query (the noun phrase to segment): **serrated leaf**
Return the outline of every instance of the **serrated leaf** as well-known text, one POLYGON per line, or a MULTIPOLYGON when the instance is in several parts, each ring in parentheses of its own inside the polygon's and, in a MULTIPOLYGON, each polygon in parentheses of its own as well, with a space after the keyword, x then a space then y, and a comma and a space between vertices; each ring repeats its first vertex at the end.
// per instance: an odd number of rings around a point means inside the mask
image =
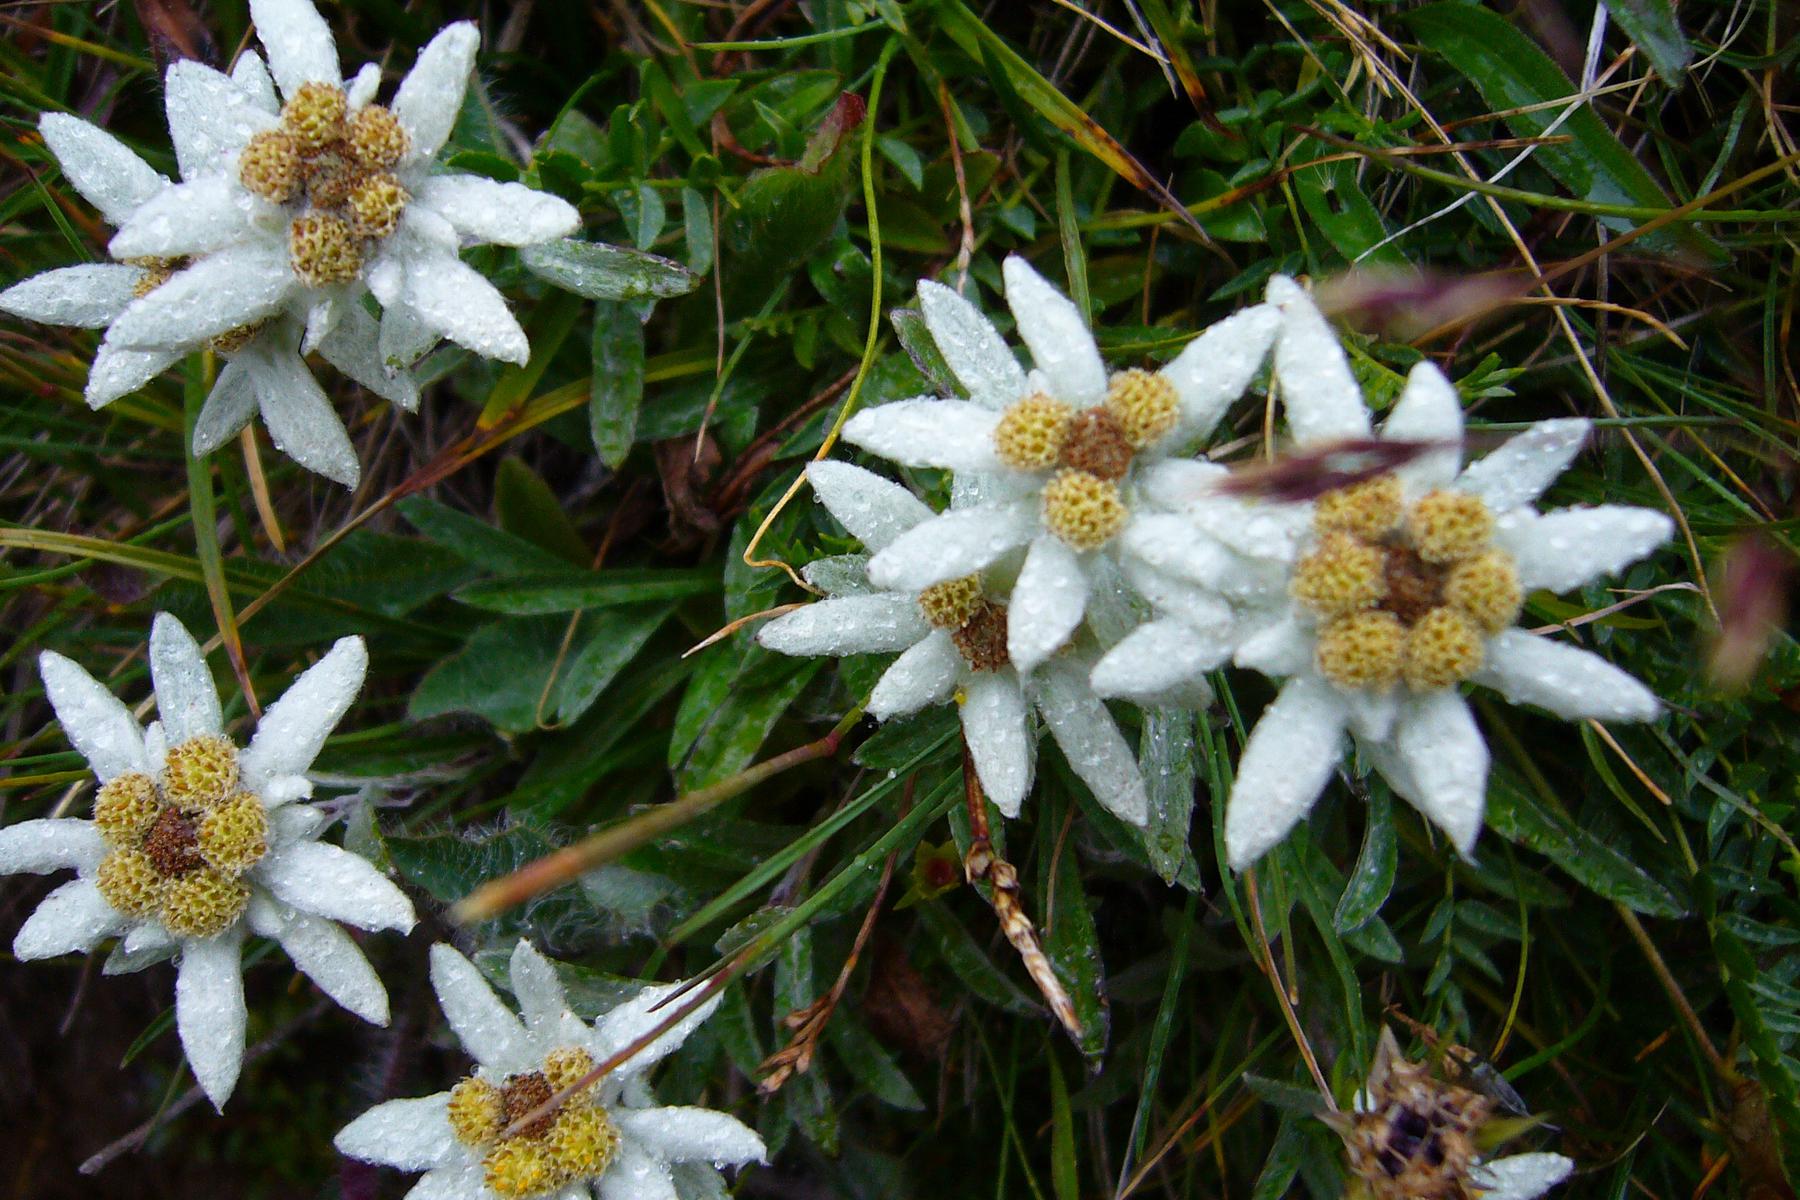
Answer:
POLYGON ((520 252, 520 260, 530 271, 551 283, 589 299, 612 301, 637 301, 678 296, 694 289, 699 277, 677 262, 641 251, 600 243, 564 239, 525 247, 520 252))

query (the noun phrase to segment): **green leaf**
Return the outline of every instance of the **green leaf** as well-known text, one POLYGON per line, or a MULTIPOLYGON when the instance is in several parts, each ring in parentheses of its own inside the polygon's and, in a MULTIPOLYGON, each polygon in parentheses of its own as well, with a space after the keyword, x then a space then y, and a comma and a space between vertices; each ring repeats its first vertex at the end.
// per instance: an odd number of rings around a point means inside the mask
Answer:
POLYGON ((1046 1054, 1045 1059, 1050 1081, 1051 1117, 1051 1177, 1053 1193, 1057 1200, 1079 1200, 1080 1191, 1075 1152, 1075 1129, 1066 1085, 1054 1054, 1046 1054))
POLYGON ((635 307, 625 303, 602 301, 595 303, 591 361, 592 369, 589 402, 589 428, 595 450, 606 467, 617 468, 626 458, 634 444, 645 381, 645 351, 642 325, 635 307))
POLYGON ((564 239, 525 247, 520 252, 520 260, 530 271, 558 286, 592 300, 635 301, 679 296, 694 289, 699 277, 677 262, 640 251, 601 243, 564 239))
POLYGON ((1062 821, 1045 819, 1038 822, 1039 861, 1055 862, 1054 893, 1043 919, 1042 947, 1067 991, 1081 1025, 1078 1047, 1086 1058, 1096 1061, 1106 1048, 1110 1021, 1104 969, 1093 915, 1084 889, 1081 870, 1073 845, 1065 842, 1058 853, 1056 843, 1062 821))
POLYGON ((713 660, 703 666, 683 696, 670 746, 670 765, 675 767, 678 790, 687 791, 721 780, 749 764, 775 724, 823 664, 821 660, 784 659, 757 648, 755 654, 741 659, 728 653, 729 646, 713 646, 709 651, 713 660), (756 668, 753 683, 746 678, 746 668, 756 668))
MULTIPOLYGON (((1379 212, 1359 186, 1356 176, 1356 162, 1334 161, 1305 167, 1292 174, 1293 184, 1313 228, 1321 231, 1346 262, 1398 268, 1408 267, 1406 256, 1392 243, 1362 257, 1389 235, 1379 212)), ((1304 141, 1295 156, 1301 159, 1323 156, 1328 150, 1317 141, 1304 141)))
POLYGON ((1200 886, 1199 869, 1188 840, 1197 779, 1196 746, 1193 731, 1194 715, 1188 711, 1170 708, 1145 709, 1138 764, 1149 795, 1149 822, 1142 834, 1145 851, 1162 881, 1195 890, 1200 886))
POLYGON ((1573 878, 1595 892, 1645 915, 1672 918, 1687 915, 1687 905, 1636 863, 1571 820, 1544 807, 1500 769, 1490 779, 1486 823, 1501 836, 1547 856, 1573 878))
POLYGON ((1299 1170, 1305 1140, 1292 1116, 1284 1115, 1269 1151, 1262 1170, 1252 1190, 1250 1200, 1278 1200, 1287 1194, 1299 1170))
POLYGON ((1657 74, 1669 85, 1678 87, 1692 56, 1692 48, 1682 31, 1670 0, 1609 0, 1607 10, 1611 16, 1650 60, 1657 74))
POLYGON ((553 661, 561 645, 566 619, 554 616, 531 619, 493 621, 477 629, 462 650, 437 664, 421 679, 410 700, 407 713, 416 720, 454 712, 474 713, 505 732, 523 732, 535 729, 553 661))
POLYGON ((495 503, 498 520, 503 530, 536 545, 567 563, 586 568, 593 556, 570 520, 564 507, 546 482, 519 458, 509 457, 501 461, 496 473, 495 503))
POLYGON ((591 572, 570 572, 534 574, 467 585, 453 594, 459 602, 488 611, 518 615, 532 615, 569 612, 578 609, 614 607, 702 595, 718 590, 718 578, 708 569, 658 569, 622 568, 591 572))
POLYGON ((552 694, 558 724, 577 720, 599 697, 618 674, 634 659, 653 633, 669 617, 668 609, 659 607, 645 610, 603 611, 581 615, 581 637, 564 666, 552 694))
POLYGON ((713 224, 711 210, 705 198, 693 188, 683 188, 681 193, 685 243, 687 250, 687 267, 698 277, 708 273, 712 267, 715 249, 713 224))
MULTIPOLYGON (((1403 18, 1426 47, 1442 56, 1474 85, 1492 111, 1519 110, 1504 119, 1516 135, 1535 138, 1547 135, 1553 122, 1570 143, 1537 146, 1532 157, 1578 197, 1594 202, 1670 208, 1668 196, 1586 102, 1570 100, 1578 91, 1560 68, 1506 18, 1479 6, 1446 0, 1412 12, 1403 18), (1562 119, 1571 104, 1576 106, 1572 114, 1562 119)), ((1691 224, 1661 228, 1639 240, 1644 247, 1671 254, 1683 254, 1722 264, 1730 258, 1723 246, 1691 224)), ((1633 228, 1633 221, 1619 217, 1600 217, 1601 225, 1621 231, 1633 228)))
POLYGON ((1391 792, 1377 782, 1372 788, 1367 808, 1367 821, 1362 849, 1338 902, 1333 917, 1333 926, 1341 934, 1350 934, 1364 927, 1374 918, 1387 899, 1393 887, 1398 856, 1391 792))
POLYGON ((990 958, 951 911, 944 899, 914 907, 921 925, 930 941, 951 971, 975 997, 1010 1013, 1036 1016, 1043 1012, 1042 1006, 1027 996, 990 958))
POLYGON ((397 506, 401 516, 423 535, 471 564, 499 574, 518 574, 563 569, 564 563, 559 557, 524 539, 496 528, 477 518, 422 496, 412 496, 401 501, 397 506))
POLYGON ((852 1077, 878 1099, 891 1107, 905 1111, 924 1111, 927 1106, 910 1081, 888 1052, 845 1006, 840 1005, 826 1026, 826 1040, 852 1077))

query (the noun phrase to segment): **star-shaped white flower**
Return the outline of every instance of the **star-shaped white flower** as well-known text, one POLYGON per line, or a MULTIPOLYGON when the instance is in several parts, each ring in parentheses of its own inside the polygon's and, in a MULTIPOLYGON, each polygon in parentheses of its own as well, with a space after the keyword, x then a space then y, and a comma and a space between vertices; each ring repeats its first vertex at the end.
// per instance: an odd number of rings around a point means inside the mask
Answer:
MULTIPOLYGON (((1017 583, 1009 599, 977 570, 922 588, 870 586, 860 558, 823 560, 808 567, 807 580, 829 593, 827 598, 772 620, 757 633, 760 644, 793 656, 901 652, 874 688, 867 710, 878 719, 907 714, 954 697, 982 788, 1006 817, 1016 817, 1031 786, 1036 752, 1030 717, 1034 710, 1049 728, 1075 772, 1110 811, 1136 826, 1147 822, 1147 794, 1133 753, 1086 677, 1092 662, 1077 652, 1056 656, 1027 678, 1009 659, 1017 583)), ((807 468, 811 486, 830 512, 876 556, 917 531, 940 523, 931 510, 904 488, 851 464, 817 461, 807 468)), ((1013 563, 985 563, 995 586, 1013 563)))
MULTIPOLYGON (((1536 590, 1566 591, 1618 570, 1649 553, 1672 534, 1672 521, 1649 509, 1612 505, 1537 512, 1533 504, 1576 455, 1590 428, 1584 419, 1543 420, 1473 464, 1463 466, 1463 415, 1455 389, 1432 364, 1417 365, 1379 434, 1380 439, 1435 445, 1393 472, 1325 495, 1307 507, 1311 527, 1295 542, 1288 573, 1286 613, 1239 645, 1235 661, 1287 681, 1252 733, 1240 762, 1225 821, 1228 859, 1241 870, 1276 845, 1309 810, 1340 760, 1348 729, 1395 790, 1446 832, 1461 853, 1469 853, 1481 828, 1489 760, 1486 744, 1457 686, 1467 681, 1495 689, 1511 702, 1534 704, 1566 719, 1649 720, 1659 709, 1645 685, 1589 651, 1514 627, 1524 596, 1536 590)), ((1283 313, 1274 366, 1289 426, 1301 449, 1373 436, 1367 408, 1336 336, 1298 284, 1278 276, 1267 296, 1283 313)))
MULTIPOLYGON (((286 313, 221 332, 207 343, 227 358, 195 433, 195 454, 208 453, 237 432, 259 406, 275 444, 307 468, 347 485, 355 484, 360 469, 346 432, 298 353, 302 328, 298 315, 286 313)), ((91 328, 110 327, 133 302, 169 282, 181 261, 121 254, 122 261, 88 264, 46 271, 0 292, 0 311, 46 323, 91 328)), ((39 129, 71 185, 112 225, 123 226, 179 189, 111 135, 78 118, 54 113, 42 116, 39 129)), ((211 161, 205 129, 231 126, 244 111, 259 110, 258 97, 274 91, 259 57, 246 53, 230 77, 188 60, 171 67, 168 100, 172 126, 188 131, 176 144, 183 180, 198 178, 211 161), (208 81, 203 104, 187 84, 201 77, 208 81)), ((418 387, 407 371, 391 369, 380 360, 377 321, 353 305, 317 341, 319 355, 372 392, 409 411, 418 407, 418 387)), ((85 399, 96 410, 133 391, 181 359, 188 347, 130 347, 105 339, 90 369, 85 399)))
POLYGON ((596 1083, 572 1097, 551 1117, 508 1138, 498 1136, 511 1123, 653 1030, 676 1009, 662 1006, 682 985, 650 985, 589 1025, 570 1012, 553 964, 522 940, 511 955, 510 980, 521 1014, 510 1011, 468 959, 446 944, 432 946, 431 978, 447 1021, 477 1065, 474 1073, 449 1091, 417 1099, 389 1101, 369 1110, 336 1135, 335 1146, 347 1156, 426 1174, 408 1195, 433 1200, 526 1200, 540 1196, 566 1200, 675 1200, 677 1176, 711 1176, 712 1192, 723 1193, 716 1167, 766 1161, 766 1147, 753 1130, 729 1115, 698 1107, 657 1107, 645 1077, 650 1067, 677 1049, 717 1006, 716 995, 596 1083))
POLYGON ((21 961, 90 950, 108 937, 120 937, 106 973, 132 972, 177 955, 176 1022, 186 1056, 208 1097, 220 1107, 235 1087, 244 1051, 246 1016, 239 952, 247 932, 274 939, 326 994, 368 1022, 387 1024, 387 993, 359 949, 335 921, 367 929, 409 930, 416 920, 409 901, 365 859, 317 840, 328 817, 312 805, 293 803, 312 793, 305 772, 361 687, 367 656, 361 638, 343 638, 266 711, 249 746, 240 751, 224 735, 220 701, 198 645, 177 619, 159 613, 150 640, 149 660, 160 720, 141 730, 129 709, 77 664, 51 651, 39 657, 45 689, 68 737, 101 782, 93 820, 50 818, 28 820, 0 829, 0 873, 77 871, 77 878, 52 892, 19 930, 12 948, 21 961))
POLYGON ((1027 548, 1010 601, 1008 652, 1016 668, 1028 674, 1068 642, 1097 594, 1113 586, 1115 571, 1134 586, 1156 587, 1154 575, 1193 534, 1180 520, 1157 509, 1160 491, 1184 492, 1195 465, 1169 457, 1205 437, 1258 371, 1279 321, 1273 306, 1257 305, 1208 328, 1161 371, 1126 370, 1109 375, 1079 310, 1018 256, 1004 262, 1006 299, 1036 367, 1028 375, 992 324, 951 290, 927 281, 919 285, 926 326, 970 399, 922 398, 891 403, 857 414, 843 430, 848 441, 906 465, 945 468, 981 480, 978 503, 953 509, 897 539, 871 559, 868 573, 877 586, 915 591, 986 568, 1011 551, 1027 548))

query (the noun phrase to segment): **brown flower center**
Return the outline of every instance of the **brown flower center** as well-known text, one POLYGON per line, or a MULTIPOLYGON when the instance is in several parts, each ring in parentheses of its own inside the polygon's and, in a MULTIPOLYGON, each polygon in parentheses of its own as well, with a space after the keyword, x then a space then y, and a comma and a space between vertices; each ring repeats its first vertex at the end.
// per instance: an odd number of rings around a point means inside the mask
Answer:
POLYGON ((168 878, 178 877, 198 868, 205 863, 200 851, 197 825, 191 818, 176 808, 170 807, 163 810, 145 837, 144 852, 159 873, 168 878))
POLYGON ((984 599, 964 626, 952 633, 952 640, 970 668, 976 671, 996 671, 1010 664, 1007 648, 1007 609, 1003 606, 984 599))

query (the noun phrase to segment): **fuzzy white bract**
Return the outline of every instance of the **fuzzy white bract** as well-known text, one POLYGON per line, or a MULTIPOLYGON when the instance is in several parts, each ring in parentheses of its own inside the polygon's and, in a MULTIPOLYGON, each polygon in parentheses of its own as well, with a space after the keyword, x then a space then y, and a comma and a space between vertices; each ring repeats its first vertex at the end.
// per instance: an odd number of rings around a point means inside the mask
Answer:
POLYGON ((658 1107, 645 1077, 651 1066, 674 1051, 718 1007, 715 995, 594 1084, 571 1096, 553 1113, 504 1136, 509 1127, 653 1030, 678 1009, 677 984, 649 986, 588 1025, 570 1011, 554 966, 526 941, 519 941, 510 959, 510 984, 521 1011, 515 1017, 468 959, 446 944, 431 948, 431 979, 446 1018, 477 1068, 447 1093, 378 1104, 338 1133, 334 1145, 347 1156, 426 1174, 411 1194, 441 1200, 588 1200, 672 1200, 681 1194, 724 1194, 717 1168, 766 1161, 766 1147, 755 1132, 732 1116, 698 1107, 658 1107))
MULTIPOLYGON (((808 467, 808 478, 824 506, 876 556, 825 559, 808 566, 806 579, 828 597, 772 620, 757 633, 766 648, 797 656, 901 652, 872 692, 867 711, 881 720, 954 699, 983 790, 1006 817, 1016 817, 1032 783, 1036 752, 1032 713, 1041 717, 1075 771, 1109 810, 1133 825, 1147 823, 1147 792, 1132 751, 1086 678, 1092 662, 1077 651, 1052 658, 1027 677, 1010 657, 1020 584, 1012 583, 1009 600, 1004 577, 1018 567, 1001 555, 958 576, 921 587, 871 585, 874 564, 891 546, 943 522, 906 489, 849 463, 815 462, 808 467)), ((952 506, 951 518, 973 512, 952 506)))
POLYGON ((53 891, 21 927, 12 947, 22 961, 90 950, 109 936, 119 938, 105 972, 130 972, 177 955, 176 1014, 181 1043, 198 1081, 215 1106, 222 1106, 237 1082, 245 1044, 246 1012, 239 953, 247 933, 272 938, 325 993, 363 1019, 384 1025, 389 1017, 386 992, 357 945, 334 921, 370 930, 409 930, 416 920, 410 902, 365 859, 317 840, 328 817, 303 800, 313 787, 304 774, 360 689, 367 666, 361 638, 343 638, 266 711, 249 745, 240 751, 224 734, 220 701, 198 645, 177 619, 157 615, 148 653, 160 720, 141 730, 129 709, 81 667, 52 651, 39 657, 45 689, 71 743, 85 757, 101 784, 93 820, 42 818, 0 827, 0 873, 48 873, 74 868, 78 877, 53 891))
POLYGON ((1431 446, 1392 472, 1324 495, 1303 509, 1311 518, 1288 552, 1285 612, 1237 647, 1236 662, 1286 680, 1245 746, 1225 821, 1228 861, 1241 870, 1275 846, 1309 810, 1340 760, 1348 730, 1395 790, 1447 833, 1460 852, 1470 853, 1482 823, 1489 759, 1486 744, 1458 687, 1474 682, 1567 719, 1648 720, 1659 711, 1655 697, 1642 683, 1587 650, 1514 627, 1525 594, 1576 588, 1640 559, 1671 536, 1672 521, 1651 509, 1610 505, 1537 512, 1534 502, 1576 455, 1589 430, 1586 420, 1542 421, 1472 464, 1463 465, 1463 414, 1455 388, 1430 363, 1416 366, 1378 436, 1338 339, 1306 294, 1291 280, 1277 277, 1267 297, 1282 312, 1273 365, 1290 430, 1302 450, 1370 436, 1431 446))
MULTIPOLYGON (((1069 642, 1091 607, 1118 590, 1118 578, 1142 593, 1187 590, 1193 598, 1192 624, 1204 628, 1232 618, 1226 603, 1182 582, 1203 555, 1224 553, 1188 523, 1162 509, 1162 494, 1189 492, 1202 465, 1170 457, 1203 439, 1258 372, 1279 321, 1270 305, 1253 306, 1207 329, 1162 370, 1108 372, 1081 312, 1019 257, 1005 260, 1006 299, 1035 367, 1026 373, 993 325, 965 300, 940 285, 922 281, 918 294, 926 325, 969 399, 922 398, 890 403, 855 415, 844 428, 846 440, 902 464, 951 469, 965 503, 907 532, 873 555, 868 574, 876 586, 916 592, 987 568, 1009 553, 1025 550, 1009 602, 1007 653, 1019 672, 1030 673, 1069 642)), ((1223 661, 1227 652, 1215 646, 1184 654, 1183 678, 1223 661)), ((1159 689, 1126 685, 1111 694, 1149 695, 1159 689)))

